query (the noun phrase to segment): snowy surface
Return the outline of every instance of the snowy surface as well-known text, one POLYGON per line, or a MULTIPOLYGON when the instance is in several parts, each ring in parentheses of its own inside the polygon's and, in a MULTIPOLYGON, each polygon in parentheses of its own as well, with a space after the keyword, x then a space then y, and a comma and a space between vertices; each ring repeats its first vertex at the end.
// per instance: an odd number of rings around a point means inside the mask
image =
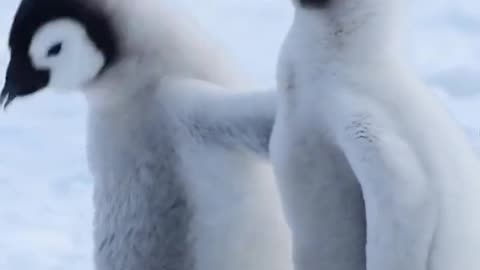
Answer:
MULTIPOLYGON (((91 199, 93 184, 85 162, 85 105, 82 98, 76 95, 59 95, 46 92, 18 102, 5 113, 0 113, 0 228, 3 234, 0 238, 0 269, 9 270, 35 269, 40 270, 92 270, 91 255, 92 206, 91 199)), ((480 43, 480 0, 423 0, 413 1, 411 33, 412 40, 408 45, 411 61, 418 74, 443 96, 446 103, 471 136, 473 143, 480 149, 480 43)), ((274 81, 274 70, 277 52, 291 18, 291 9, 287 0, 169 0, 188 13, 192 13, 216 39, 231 51, 237 63, 255 79, 259 86, 272 86, 274 81)), ((3 74, 7 58, 6 39, 11 18, 18 0, 0 0, 0 74, 3 74)))

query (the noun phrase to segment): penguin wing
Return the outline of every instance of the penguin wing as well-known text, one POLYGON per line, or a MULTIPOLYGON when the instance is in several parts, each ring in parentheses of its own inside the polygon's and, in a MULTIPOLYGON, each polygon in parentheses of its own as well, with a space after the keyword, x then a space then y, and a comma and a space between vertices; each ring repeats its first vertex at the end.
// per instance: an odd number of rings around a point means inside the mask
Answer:
POLYGON ((275 92, 262 92, 244 93, 206 99, 201 111, 195 115, 196 135, 200 137, 207 143, 215 144, 233 150, 241 150, 251 152, 264 158, 268 158, 269 154, 269 144, 275 118, 275 92))
POLYGON ((412 145, 406 140, 396 133, 378 129, 368 120, 359 120, 348 124, 346 128, 342 128, 337 139, 337 144, 341 148, 361 185, 365 201, 367 225, 367 268, 372 270, 391 269, 397 270, 408 269, 424 269, 428 262, 432 239, 435 231, 436 209, 432 200, 432 191, 428 184, 428 177, 412 145))
POLYGON ((189 80, 182 80, 182 82, 177 81, 173 88, 187 94, 189 97, 188 114, 186 118, 186 123, 190 129, 191 133, 201 141, 205 143, 222 147, 229 150, 250 152, 262 158, 268 158, 270 138, 275 119, 276 109, 276 92, 272 90, 258 89, 245 89, 245 91, 240 91, 237 89, 228 89, 205 81, 189 80))

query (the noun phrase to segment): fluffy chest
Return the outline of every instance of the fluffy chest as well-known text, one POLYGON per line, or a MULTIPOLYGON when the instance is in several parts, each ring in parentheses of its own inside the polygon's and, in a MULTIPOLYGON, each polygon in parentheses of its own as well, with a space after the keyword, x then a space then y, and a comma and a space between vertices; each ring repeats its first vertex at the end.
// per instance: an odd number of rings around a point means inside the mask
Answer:
POLYGON ((147 113, 143 115, 135 111, 122 117, 100 116, 90 122, 88 145, 89 164, 92 172, 97 179, 96 190, 100 193, 116 190, 111 194, 102 194, 110 199, 115 200, 122 204, 131 202, 123 200, 131 196, 141 200, 150 193, 156 194, 158 189, 165 188, 166 180, 178 178, 178 158, 175 146, 175 127, 162 119, 155 119, 147 113))
POLYGON ((179 169, 179 162, 174 140, 175 128, 166 120, 149 118, 149 114, 143 114, 136 118, 129 114, 122 119, 115 119, 99 117, 91 121, 88 147, 90 167, 95 178, 94 204, 95 208, 95 257, 97 268, 110 270, 125 269, 157 269, 160 264, 169 269, 192 269, 193 262, 191 250, 190 228, 192 212, 179 169))
MULTIPOLYGON (((97 265, 104 267, 99 269, 158 269, 158 265, 163 265, 167 269, 265 269, 289 269, 289 240, 288 229, 284 221, 270 166, 252 155, 238 150, 222 148, 221 144, 206 144, 181 123, 172 124, 167 120, 132 124, 127 129, 124 124, 103 123, 92 130, 89 147, 91 168, 96 177, 95 194, 95 231, 97 265), (282 260, 274 259, 281 254, 282 260)), ((149 119, 144 114, 140 119, 149 119)))
POLYGON ((95 188, 95 200, 98 212, 105 211, 105 215, 98 216, 113 224, 120 224, 125 220, 139 220, 133 217, 141 215, 140 211, 153 211, 164 208, 179 198, 182 192, 181 177, 178 172, 178 159, 175 149, 167 139, 149 142, 145 139, 137 141, 133 138, 122 143, 118 141, 114 142, 103 141, 90 143, 90 157, 90 166, 96 179, 95 188), (117 213, 117 216, 109 216, 113 213, 117 213))

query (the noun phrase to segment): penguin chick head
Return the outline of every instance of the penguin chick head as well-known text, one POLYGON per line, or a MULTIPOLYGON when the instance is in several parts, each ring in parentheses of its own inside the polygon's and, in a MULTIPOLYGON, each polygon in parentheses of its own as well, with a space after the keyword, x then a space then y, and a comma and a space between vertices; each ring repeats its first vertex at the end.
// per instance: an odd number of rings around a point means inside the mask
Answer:
POLYGON ((106 16, 98 9, 94 9, 86 0, 23 0, 17 10, 10 32, 9 40, 10 60, 7 70, 4 87, 0 97, 0 105, 4 103, 5 107, 18 96, 27 96, 47 87, 65 89, 82 87, 92 81, 114 62, 117 54, 115 34, 106 16))

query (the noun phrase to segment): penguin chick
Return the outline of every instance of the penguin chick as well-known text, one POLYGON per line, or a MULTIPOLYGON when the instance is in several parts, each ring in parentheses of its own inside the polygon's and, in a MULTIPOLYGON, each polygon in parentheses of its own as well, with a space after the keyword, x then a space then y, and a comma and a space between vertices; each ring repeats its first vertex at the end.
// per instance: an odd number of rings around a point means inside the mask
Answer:
POLYGON ((275 112, 273 93, 255 94, 242 94, 243 81, 233 70, 224 56, 195 26, 182 16, 176 16, 156 1, 98 0, 22 0, 12 24, 9 42, 11 56, 1 97, 7 107, 16 97, 31 95, 47 87, 62 89, 79 89, 85 94, 88 105, 88 153, 89 165, 95 179, 94 196, 94 250, 96 268, 100 270, 198 270, 291 269, 289 230, 284 220, 270 165, 266 160, 269 138, 275 112))
MULTIPOLYGON (((327 269, 332 270, 359 270, 366 269, 365 245, 366 241, 365 207, 361 187, 343 151, 331 140, 328 127, 325 123, 319 121, 316 110, 320 105, 338 109, 324 101, 319 102, 316 95, 308 93, 309 87, 318 87, 322 89, 323 81, 316 78, 316 71, 329 68, 318 55, 331 53, 328 48, 323 48, 322 44, 330 42, 321 38, 311 41, 311 36, 328 29, 320 23, 309 22, 298 26, 298 20, 323 19, 318 13, 326 13, 333 1, 305 1, 293 1, 297 8, 294 23, 283 48, 278 69, 278 87, 280 94, 278 99, 277 114, 271 141, 271 159, 273 163, 287 219, 293 234, 293 244, 294 264, 297 270, 327 269), (299 88, 301 85, 305 90, 299 88)), ((338 111, 329 116, 338 118, 338 111)))
MULTIPOLYGON (((360 204, 358 197, 336 191, 334 167, 350 167, 361 186, 365 202, 367 227, 366 268, 370 270, 423 270, 480 269, 480 260, 477 253, 480 248, 480 212, 478 208, 480 189, 480 164, 460 127, 406 65, 401 52, 403 5, 401 0, 340 0, 318 1, 294 1, 296 7, 294 21, 284 45, 278 68, 278 82, 281 95, 272 141, 272 156, 281 184, 290 218, 298 227, 293 226, 295 261, 301 264, 317 254, 337 266, 326 269, 358 269, 339 262, 340 257, 324 257, 324 248, 319 252, 305 248, 309 242, 302 229, 319 237, 311 246, 323 246, 330 252, 351 258, 360 250, 360 241, 351 242, 356 246, 337 250, 341 238, 329 237, 324 227, 336 223, 352 228, 363 223, 350 200, 360 204), (343 210, 355 214, 340 220, 335 216, 317 224, 311 221, 310 215, 319 213, 316 208, 325 209, 316 201, 303 199, 313 190, 321 190, 314 199, 321 200, 323 195, 334 197, 334 205, 343 204, 343 210), (332 158, 332 152, 345 157, 339 161, 332 158)), ((313 269, 310 264, 300 269, 313 269)), ((352 237, 355 233, 343 234, 352 237)), ((332 206, 331 211, 339 211, 332 206)))

